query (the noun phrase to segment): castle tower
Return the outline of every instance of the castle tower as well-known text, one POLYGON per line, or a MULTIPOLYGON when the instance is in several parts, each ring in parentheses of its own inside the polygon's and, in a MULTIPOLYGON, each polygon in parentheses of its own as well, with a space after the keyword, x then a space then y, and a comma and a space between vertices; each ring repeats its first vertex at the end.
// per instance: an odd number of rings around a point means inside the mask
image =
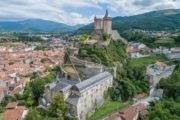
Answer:
POLYGON ((106 13, 103 19, 103 32, 105 32, 109 34, 110 36, 112 33, 112 18, 110 17, 108 17, 108 11, 106 8, 106 13))
POLYGON ((95 15, 94 20, 95 30, 99 30, 103 29, 103 22, 101 18, 97 18, 95 15))

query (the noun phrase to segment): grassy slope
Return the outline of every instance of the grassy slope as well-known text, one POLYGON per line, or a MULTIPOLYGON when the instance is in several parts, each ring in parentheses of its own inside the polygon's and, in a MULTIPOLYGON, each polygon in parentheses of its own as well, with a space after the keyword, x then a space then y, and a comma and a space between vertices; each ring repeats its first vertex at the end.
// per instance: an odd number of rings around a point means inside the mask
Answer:
POLYGON ((109 115, 114 112, 118 111, 124 107, 130 104, 128 103, 124 103, 113 101, 106 101, 108 102, 104 102, 106 103, 96 111, 92 116, 87 119, 88 120, 95 120, 102 119, 104 117, 109 115))
POLYGON ((132 59, 130 60, 130 64, 132 67, 141 66, 148 66, 146 65, 152 64, 157 61, 163 61, 161 62, 168 60, 164 57, 166 56, 156 55, 158 56, 151 56, 143 58, 136 59, 132 59))
POLYGON ((126 58, 125 49, 125 45, 122 43, 118 41, 111 41, 110 45, 106 47, 102 48, 87 48, 85 47, 80 49, 80 52, 79 57, 83 58, 87 58, 94 62, 103 64, 104 65, 110 67, 115 65, 113 64, 117 62, 121 62, 126 58), (83 51, 85 51, 84 55, 83 52, 83 51))

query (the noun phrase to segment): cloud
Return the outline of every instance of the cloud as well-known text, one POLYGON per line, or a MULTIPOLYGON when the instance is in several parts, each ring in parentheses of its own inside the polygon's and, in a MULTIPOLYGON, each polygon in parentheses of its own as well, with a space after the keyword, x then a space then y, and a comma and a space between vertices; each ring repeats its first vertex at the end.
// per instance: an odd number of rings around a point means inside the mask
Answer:
POLYGON ((127 16, 134 15, 147 12, 156 10, 169 9, 179 9, 180 7, 180 0, 116 0, 110 3, 109 7, 112 11, 119 12, 120 12, 122 16, 127 16))
POLYGON ((180 8, 180 0, 0 0, 0 20, 19 20, 33 18, 50 20, 67 24, 71 25, 80 24, 86 24, 92 22, 93 18, 94 15, 97 14, 101 15, 103 14, 106 7, 111 10, 111 13, 115 16, 125 16, 134 15, 151 11, 155 10, 168 9, 176 9, 180 8), (89 11, 93 10, 94 13, 88 14, 87 15, 85 10, 89 11), (101 11, 101 13, 96 13, 96 11, 101 11))

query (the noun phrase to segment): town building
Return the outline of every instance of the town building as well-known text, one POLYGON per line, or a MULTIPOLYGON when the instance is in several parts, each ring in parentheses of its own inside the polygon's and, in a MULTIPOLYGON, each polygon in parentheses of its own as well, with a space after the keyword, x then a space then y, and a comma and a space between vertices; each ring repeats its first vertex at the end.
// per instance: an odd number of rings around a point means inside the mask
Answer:
POLYGON ((108 72, 102 72, 86 80, 77 83, 71 80, 64 80, 60 79, 57 81, 53 83, 49 84, 45 86, 45 93, 44 95, 47 102, 51 102, 51 99, 55 93, 60 92, 64 94, 65 101, 68 103, 69 107, 70 107, 69 112, 72 116, 76 116, 78 119, 79 120, 85 120, 86 118, 86 116, 91 115, 96 108, 100 106, 104 103, 104 93, 108 88, 112 86, 113 82, 113 76, 108 72))
POLYGON ((48 74, 50 74, 44 70, 48 68, 46 67, 50 67, 52 68, 56 66, 64 63, 64 49, 57 50, 51 49, 53 50, 48 50, 40 51, 42 50, 36 51, 34 50, 34 46, 31 47, 24 44, 20 45, 22 44, 11 47, 8 46, 0 47, 0 103, 6 95, 7 97, 11 98, 16 94, 23 94, 24 89, 26 84, 30 79, 29 75, 35 72, 42 77, 48 74))
POLYGON ((129 57, 133 59, 140 58, 148 57, 151 56, 147 54, 145 55, 144 55, 138 52, 134 52, 136 53, 131 53, 130 52, 129 57))
POLYGON ((171 60, 180 60, 180 47, 174 47, 176 48, 171 48, 171 53, 165 54, 168 59, 171 60))
POLYGON ((136 95, 133 97, 133 99, 134 103, 143 99, 149 95, 145 93, 140 93, 136 95))
POLYGON ((141 43, 137 43, 131 42, 128 44, 128 48, 127 46, 126 51, 129 57, 133 59, 138 58, 148 57, 149 56, 148 51, 149 49, 145 44, 141 43))
POLYGON ((7 104, 5 112, 3 112, 2 116, 2 120, 23 120, 28 113, 28 109, 26 107, 22 106, 18 106, 18 103, 16 102, 12 102, 7 104))
POLYGON ((169 48, 160 46, 159 48, 152 49, 152 53, 155 54, 166 54, 164 55, 171 53, 171 50, 169 48))
POLYGON ((154 98, 155 97, 161 98, 164 92, 164 90, 160 88, 158 89, 156 89, 154 94, 154 98))
POLYGON ((137 43, 131 42, 128 44, 128 46, 126 50, 127 53, 129 53, 142 52, 148 50, 148 48, 145 44, 141 43, 137 43))
POLYGON ((141 119, 146 115, 148 114, 148 111, 145 105, 143 104, 139 104, 134 106, 129 106, 123 109, 117 113, 116 113, 109 117, 104 119, 105 120, 137 120, 141 119))
POLYGON ((180 60, 180 52, 178 53, 179 52, 175 53, 172 53, 166 54, 166 57, 170 60, 180 60))
POLYGON ((146 75, 145 79, 149 81, 152 86, 157 84, 160 80, 162 78, 166 78, 170 77, 170 76, 175 68, 175 65, 170 66, 162 62, 157 61, 155 64, 150 64, 152 65, 147 66, 146 75))

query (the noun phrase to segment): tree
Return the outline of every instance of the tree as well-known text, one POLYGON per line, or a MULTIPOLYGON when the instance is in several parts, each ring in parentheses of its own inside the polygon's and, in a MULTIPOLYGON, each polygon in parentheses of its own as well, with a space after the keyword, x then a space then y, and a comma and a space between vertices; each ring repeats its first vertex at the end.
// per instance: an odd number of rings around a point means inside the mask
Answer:
POLYGON ((34 103, 33 99, 31 98, 33 97, 29 97, 26 102, 27 107, 28 106, 32 106, 34 103))
POLYGON ((178 36, 174 39, 177 45, 180 45, 180 36, 178 36))
POLYGON ((34 110, 30 110, 28 114, 26 115, 25 120, 43 120, 41 116, 38 111, 37 111, 33 109, 34 110))
POLYGON ((32 90, 31 88, 33 96, 35 101, 38 102, 39 99, 43 93, 44 89, 45 81, 40 78, 35 80, 34 79, 31 83, 31 86, 32 90))
POLYGON ((86 41, 88 39, 88 35, 86 34, 84 34, 80 36, 80 41, 86 41))
POLYGON ((64 99, 64 95, 62 93, 58 93, 53 97, 52 102, 49 108, 50 114, 53 115, 58 116, 56 117, 64 118, 68 109, 68 107, 67 103, 65 103, 64 99))
POLYGON ((103 34, 103 40, 106 41, 108 40, 109 36, 107 32, 106 32, 104 33, 103 34))
POLYGON ((34 72, 30 75, 30 79, 35 79, 39 77, 38 72, 34 72))

